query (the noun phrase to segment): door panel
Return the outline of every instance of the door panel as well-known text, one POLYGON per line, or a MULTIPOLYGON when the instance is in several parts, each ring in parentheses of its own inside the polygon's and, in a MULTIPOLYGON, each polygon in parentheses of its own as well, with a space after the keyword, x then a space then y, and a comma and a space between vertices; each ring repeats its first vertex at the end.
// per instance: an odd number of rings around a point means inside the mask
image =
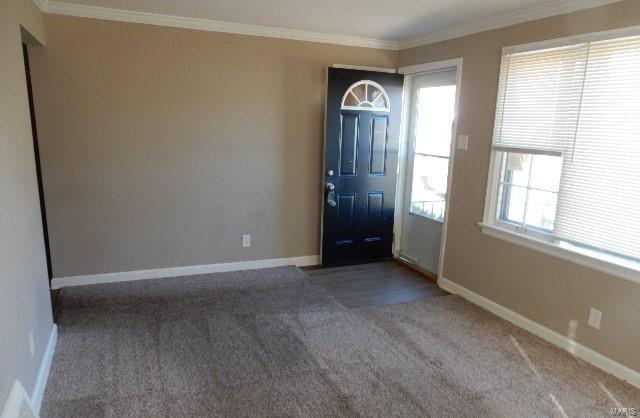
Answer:
POLYGON ((413 77, 410 94, 410 123, 408 127, 408 148, 405 199, 403 210, 402 238, 400 245, 400 256, 423 269, 434 274, 438 273, 443 222, 445 209, 447 180, 452 136, 452 129, 455 107, 456 73, 455 69, 421 75, 413 77))
POLYGON ((367 211, 367 219, 369 227, 367 236, 364 241, 371 242, 377 241, 382 239, 384 222, 384 194, 381 192, 372 192, 368 194, 367 211))
POLYGON ((356 176, 357 160, 359 125, 359 118, 357 114, 341 114, 342 123, 340 137, 341 148, 340 149, 340 176, 356 176))
POLYGON ((386 147, 388 138, 387 133, 388 118, 385 114, 384 116, 373 116, 372 119, 370 153, 370 166, 369 173, 373 175, 385 175, 386 151, 386 147))
POLYGON ((330 68, 328 74, 325 150, 325 182, 322 255, 323 265, 344 264, 388 258, 392 253, 393 227, 399 131, 401 112, 403 79, 402 75, 365 71, 330 68), (368 83, 357 84, 364 80, 368 83))
POLYGON ((337 219, 338 223, 337 228, 336 244, 342 246, 349 245, 353 245, 355 240, 355 213, 356 195, 353 193, 343 193, 339 195, 337 205, 338 214, 337 219))

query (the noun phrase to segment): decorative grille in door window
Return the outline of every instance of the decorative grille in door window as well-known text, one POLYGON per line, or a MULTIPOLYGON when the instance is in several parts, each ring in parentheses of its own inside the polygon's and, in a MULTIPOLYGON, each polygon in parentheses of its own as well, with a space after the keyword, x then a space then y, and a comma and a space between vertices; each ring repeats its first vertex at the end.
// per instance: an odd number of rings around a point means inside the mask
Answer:
POLYGON ((383 87, 371 80, 361 80, 351 85, 344 94, 341 105, 341 109, 346 110, 358 110, 382 112, 390 112, 389 98, 383 87))

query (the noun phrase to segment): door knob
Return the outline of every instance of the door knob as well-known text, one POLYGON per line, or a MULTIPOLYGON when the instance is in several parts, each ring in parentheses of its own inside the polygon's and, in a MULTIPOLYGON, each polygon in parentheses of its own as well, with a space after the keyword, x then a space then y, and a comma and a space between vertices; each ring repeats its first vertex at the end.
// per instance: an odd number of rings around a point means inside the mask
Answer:
POLYGON ((333 183, 327 182, 325 188, 326 186, 327 194, 326 201, 329 206, 334 207, 338 204, 336 203, 335 198, 335 186, 333 183))

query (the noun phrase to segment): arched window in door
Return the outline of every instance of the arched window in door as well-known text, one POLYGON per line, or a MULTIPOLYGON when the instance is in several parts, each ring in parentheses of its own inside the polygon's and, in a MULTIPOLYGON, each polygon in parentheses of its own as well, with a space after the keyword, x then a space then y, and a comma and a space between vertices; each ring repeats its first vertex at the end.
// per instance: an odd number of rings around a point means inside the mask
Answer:
POLYGON ((390 104, 388 96, 383 87, 374 81, 368 80, 361 80, 351 85, 347 90, 342 98, 341 109, 346 110, 358 110, 382 112, 390 112, 390 104))

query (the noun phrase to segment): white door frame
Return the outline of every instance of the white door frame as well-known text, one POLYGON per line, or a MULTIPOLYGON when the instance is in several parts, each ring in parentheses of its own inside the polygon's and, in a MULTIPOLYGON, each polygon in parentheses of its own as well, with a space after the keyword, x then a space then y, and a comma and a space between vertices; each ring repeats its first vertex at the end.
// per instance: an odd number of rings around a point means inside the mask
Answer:
POLYGON ((452 133, 451 148, 448 171, 447 192, 445 206, 445 214, 443 222, 437 278, 443 277, 444 261, 452 188, 452 177, 455 160, 456 140, 458 133, 459 112, 463 63, 462 57, 448 60, 427 63, 402 67, 398 68, 398 73, 405 74, 405 80, 403 96, 403 107, 398 155, 399 157, 394 222, 393 256, 399 258, 400 247, 402 236, 402 224, 404 216, 407 173, 408 150, 410 149, 409 142, 410 117, 411 113, 411 92, 414 76, 456 68, 456 86, 455 113, 452 133))

